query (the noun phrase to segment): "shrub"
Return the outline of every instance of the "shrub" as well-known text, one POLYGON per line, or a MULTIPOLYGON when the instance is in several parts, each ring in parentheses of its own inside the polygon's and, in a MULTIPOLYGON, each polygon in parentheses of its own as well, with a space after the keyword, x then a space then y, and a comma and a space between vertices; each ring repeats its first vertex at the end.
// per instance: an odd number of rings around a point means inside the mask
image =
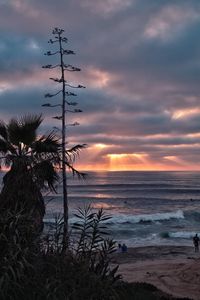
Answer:
POLYGON ((32 214, 27 214, 23 208, 16 207, 17 210, 0 213, 0 300, 7 300, 103 300, 163 300, 176 299, 163 293, 152 285, 145 283, 131 283, 123 282, 117 272, 119 266, 111 267, 111 255, 115 250, 115 242, 111 239, 107 238, 107 229, 103 222, 110 218, 101 209, 97 212, 92 212, 90 207, 79 208, 76 216, 78 220, 73 226, 71 236, 71 240, 68 251, 64 253, 62 246, 63 223, 61 219, 57 218, 54 226, 48 234, 44 234, 38 242, 38 235, 34 231, 33 221, 29 219, 32 214))
POLYGON ((23 209, 1 215, 1 231, 0 240, 1 246, 0 275, 0 299, 5 300, 13 300, 24 299, 28 300, 39 299, 37 300, 50 299, 89 300, 118 299, 115 290, 115 286, 121 277, 116 274, 118 267, 110 268, 110 255, 115 249, 115 243, 110 239, 104 238, 106 228, 102 223, 109 218, 101 209, 95 213, 91 212, 91 207, 85 207, 83 210, 79 209, 76 215, 79 220, 73 227, 74 233, 73 239, 67 252, 63 253, 61 244, 62 238, 62 222, 57 221, 54 229, 51 233, 44 235, 39 244, 35 237, 31 227, 29 225, 29 216, 24 213, 23 209))

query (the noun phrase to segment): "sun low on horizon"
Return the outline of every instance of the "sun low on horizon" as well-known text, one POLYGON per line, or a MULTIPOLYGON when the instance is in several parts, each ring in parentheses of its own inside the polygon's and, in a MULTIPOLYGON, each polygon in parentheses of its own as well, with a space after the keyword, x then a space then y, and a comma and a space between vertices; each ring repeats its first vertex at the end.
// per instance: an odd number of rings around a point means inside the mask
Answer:
POLYGON ((109 146, 102 144, 96 144, 92 147, 89 147, 89 150, 87 150, 88 162, 90 157, 92 157, 92 163, 85 163, 85 158, 77 160, 78 167, 83 171, 200 171, 200 168, 198 164, 190 164, 182 160, 177 156, 164 156, 161 161, 154 160, 146 153, 109 153, 109 146), (107 154, 101 153, 103 149, 107 149, 107 154))

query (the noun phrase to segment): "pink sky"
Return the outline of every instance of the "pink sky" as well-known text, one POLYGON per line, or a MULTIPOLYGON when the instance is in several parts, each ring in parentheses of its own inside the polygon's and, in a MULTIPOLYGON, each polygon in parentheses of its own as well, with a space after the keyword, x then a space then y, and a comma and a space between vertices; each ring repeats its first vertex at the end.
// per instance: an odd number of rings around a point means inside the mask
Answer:
MULTIPOLYGON (((82 72, 67 75, 68 81, 85 85, 87 89, 77 91, 78 95, 77 100, 84 113, 68 116, 69 123, 77 121, 81 126, 69 127, 67 137, 70 145, 87 142, 88 147, 81 155, 78 164, 80 169, 101 170, 200 170, 200 29, 200 2, 195 0, 188 1, 124 0, 69 0, 49 1, 39 0, 0 0, 0 118, 4 120, 27 113, 43 113, 45 118, 42 129, 44 131, 50 130, 54 126, 60 126, 51 118, 60 112, 41 108, 42 103, 45 103, 44 93, 56 91, 57 87, 48 79, 54 75, 40 66, 54 62, 42 54, 51 48, 47 42, 51 35, 51 30, 56 26, 64 28, 69 41, 68 48, 76 51, 77 56, 68 56, 66 63, 81 67, 82 72)), ((59 103, 60 99, 55 97, 52 103, 59 103)))

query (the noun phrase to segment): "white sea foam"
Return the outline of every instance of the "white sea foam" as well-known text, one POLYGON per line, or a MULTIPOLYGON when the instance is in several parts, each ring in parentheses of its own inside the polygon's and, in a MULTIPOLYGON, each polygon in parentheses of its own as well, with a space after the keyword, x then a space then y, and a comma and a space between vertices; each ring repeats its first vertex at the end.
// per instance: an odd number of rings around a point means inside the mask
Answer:
MULTIPOLYGON (((129 224, 144 223, 153 222, 159 224, 161 223, 158 221, 163 221, 173 219, 184 219, 184 215, 182 210, 179 210, 175 212, 158 213, 152 214, 131 215, 127 215, 123 214, 113 215, 110 220, 109 220, 105 223, 114 224, 126 224, 131 223, 129 224)), ((55 223, 55 218, 46 218, 44 221, 47 223, 55 223)), ((72 224, 78 221, 80 221, 74 216, 72 217, 70 217, 69 222, 72 224)))
POLYGON ((51 223, 55 224, 55 218, 44 218, 44 222, 47 223, 51 223))
POLYGON ((132 215, 124 215, 122 214, 118 215, 114 215, 111 220, 112 223, 120 224, 125 223, 131 223, 136 224, 134 223, 151 222, 162 221, 166 220, 175 219, 184 219, 184 215, 182 210, 177 210, 179 211, 173 212, 160 213, 150 214, 132 215))
POLYGON ((169 232, 169 237, 174 238, 179 238, 190 239, 197 233, 199 236, 200 234, 200 233, 195 232, 181 231, 179 232, 169 232))

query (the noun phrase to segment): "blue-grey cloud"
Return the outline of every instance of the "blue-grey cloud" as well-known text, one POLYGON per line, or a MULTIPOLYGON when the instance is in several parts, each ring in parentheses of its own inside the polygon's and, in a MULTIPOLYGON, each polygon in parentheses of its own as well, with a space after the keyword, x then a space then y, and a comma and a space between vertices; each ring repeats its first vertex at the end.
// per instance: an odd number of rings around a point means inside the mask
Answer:
MULTIPOLYGON (((104 0, 100 1, 82 0, 62 0, 58 3, 52 0, 47 2, 43 0, 9 1, 0 0, 0 117, 5 118, 29 112, 43 113, 46 118, 42 129, 47 130, 57 124, 51 117, 55 114, 59 114, 59 110, 42 109, 41 104, 45 102, 43 94, 60 88, 49 81, 50 73, 40 69, 42 65, 55 62, 56 58, 44 57, 44 52, 50 49, 50 45, 46 43, 51 36, 52 27, 59 26, 64 28, 69 39, 68 47, 77 51, 77 56, 67 57, 68 62, 81 67, 82 72, 66 78, 87 85, 87 90, 78 92, 77 102, 84 113, 68 116, 69 122, 78 121, 82 126, 72 127, 69 131, 69 136, 72 142, 85 142, 92 145, 100 143, 109 146, 101 150, 99 160, 111 153, 147 153, 152 160, 159 159, 162 164, 167 163, 166 157, 177 157, 186 162, 196 162, 199 158, 199 142, 200 122, 199 98, 200 90, 199 86, 200 76, 200 4, 198 0, 167 1, 145 0, 123 1, 104 0)), ((51 100, 57 103, 60 99, 56 98, 51 100)))

